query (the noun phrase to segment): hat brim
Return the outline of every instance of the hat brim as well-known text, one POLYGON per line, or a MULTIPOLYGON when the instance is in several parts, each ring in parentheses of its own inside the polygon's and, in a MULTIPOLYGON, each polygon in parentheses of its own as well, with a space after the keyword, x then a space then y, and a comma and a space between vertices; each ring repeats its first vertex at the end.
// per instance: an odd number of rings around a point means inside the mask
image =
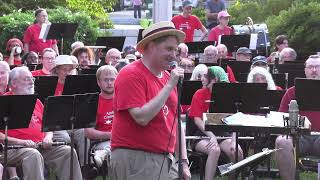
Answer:
POLYGON ((164 30, 153 34, 147 37, 142 39, 143 40, 139 41, 136 47, 137 51, 141 53, 143 53, 143 52, 145 45, 154 40, 164 36, 176 36, 178 39, 179 43, 183 42, 185 38, 185 33, 182 31, 175 29, 171 29, 169 30, 164 30))
POLYGON ((55 67, 54 67, 49 71, 52 73, 57 74, 56 70, 57 70, 58 67, 64 65, 73 65, 73 69, 76 69, 78 66, 78 64, 57 64, 59 65, 55 65, 55 67))
POLYGON ((252 65, 253 65, 260 62, 265 64, 269 64, 265 61, 263 60, 258 60, 252 63, 252 65))

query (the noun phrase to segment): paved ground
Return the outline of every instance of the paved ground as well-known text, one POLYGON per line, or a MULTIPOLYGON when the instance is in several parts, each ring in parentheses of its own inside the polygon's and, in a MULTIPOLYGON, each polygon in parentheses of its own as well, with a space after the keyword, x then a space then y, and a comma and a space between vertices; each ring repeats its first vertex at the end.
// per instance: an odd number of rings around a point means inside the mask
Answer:
MULTIPOLYGON (((134 14, 133 10, 128 10, 126 11, 120 11, 109 13, 109 16, 114 25, 138 25, 140 24, 140 20, 134 18, 134 14)), ((148 10, 142 10, 141 13, 142 19, 145 18, 146 18, 146 14, 148 13, 148 10)))

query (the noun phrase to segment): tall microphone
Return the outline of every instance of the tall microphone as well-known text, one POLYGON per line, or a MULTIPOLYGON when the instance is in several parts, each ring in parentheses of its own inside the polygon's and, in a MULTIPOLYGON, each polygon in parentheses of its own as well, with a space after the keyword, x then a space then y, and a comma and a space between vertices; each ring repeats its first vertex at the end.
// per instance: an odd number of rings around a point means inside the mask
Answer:
POLYGON ((289 123, 291 127, 297 127, 299 123, 299 110, 298 105, 296 100, 291 100, 289 106, 289 123))

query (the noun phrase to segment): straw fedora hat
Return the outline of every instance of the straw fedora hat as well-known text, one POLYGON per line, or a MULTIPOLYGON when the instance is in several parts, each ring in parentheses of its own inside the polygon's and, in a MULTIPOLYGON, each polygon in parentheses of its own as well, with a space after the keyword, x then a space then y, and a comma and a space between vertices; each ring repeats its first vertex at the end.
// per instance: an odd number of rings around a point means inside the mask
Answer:
POLYGON ((177 37, 179 41, 179 43, 184 41, 185 37, 185 33, 182 31, 175 29, 175 27, 173 23, 169 21, 161 21, 163 22, 156 23, 145 29, 142 33, 142 40, 138 42, 136 49, 141 53, 143 53, 144 48, 149 42, 164 36, 172 35, 177 37))
POLYGON ((50 71, 55 74, 56 74, 56 70, 58 66, 65 65, 73 65, 74 70, 78 65, 78 61, 76 57, 68 55, 60 55, 56 57, 55 62, 55 67, 50 71))

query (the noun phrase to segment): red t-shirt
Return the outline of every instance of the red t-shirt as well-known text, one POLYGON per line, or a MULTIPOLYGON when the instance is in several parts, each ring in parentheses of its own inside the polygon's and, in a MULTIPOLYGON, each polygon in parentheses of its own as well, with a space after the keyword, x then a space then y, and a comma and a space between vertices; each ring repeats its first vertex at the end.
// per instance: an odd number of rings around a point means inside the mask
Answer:
MULTIPOLYGON (((40 100, 38 99, 37 99, 32 116, 30 123, 28 128, 9 130, 8 131, 8 136, 20 139, 29 140, 31 140, 35 142, 40 142, 44 140, 45 135, 42 131, 41 133, 42 123, 42 118, 44 107, 40 100)), ((5 94, 8 95, 10 94, 5 94)))
POLYGON ((211 99, 211 93, 209 89, 207 88, 203 88, 198 90, 197 90, 195 94, 193 96, 189 113, 189 116, 192 118, 198 117, 202 119, 203 115, 203 113, 206 113, 209 109, 210 102, 205 102, 211 99))
POLYGON ((57 84, 55 91, 55 94, 53 95, 58 96, 62 95, 64 87, 64 84, 63 84, 58 81, 57 84))
POLYGON ((46 74, 41 68, 40 70, 36 70, 31 72, 34 77, 39 76, 47 76, 51 74, 46 74))
POLYGON ((227 70, 228 78, 230 83, 234 83, 237 82, 234 75, 233 71, 230 66, 227 65, 227 70))
POLYGON ((174 23, 176 29, 181 30, 186 33, 186 37, 184 42, 193 42, 194 32, 195 29, 201 29, 202 25, 202 24, 198 17, 194 16, 195 15, 190 15, 190 16, 186 18, 181 15, 176 15, 178 16, 174 16, 171 21, 174 23))
POLYGON ((24 43, 28 43, 29 45, 29 51, 33 51, 37 53, 41 53, 43 49, 48 48, 52 48, 54 44, 58 44, 56 40, 47 40, 39 39, 40 32, 41 30, 41 26, 38 24, 31 24, 27 29, 24 34, 23 41, 24 43))
POLYGON ((96 125, 96 129, 100 131, 109 132, 111 132, 112 128, 112 123, 114 115, 113 108, 113 99, 106 99, 100 95, 99 97, 97 114, 96 125))
MULTIPOLYGON (((299 111, 300 115, 305 116, 308 118, 311 123, 311 129, 314 131, 320 131, 320 111, 299 111)), ((295 88, 294 86, 290 88, 289 88, 282 98, 281 103, 279 109, 280 112, 287 112, 289 111, 289 107, 290 101, 295 99, 295 88)))
POLYGON ((214 41, 218 42, 220 34, 221 35, 232 35, 233 33, 233 31, 231 27, 227 26, 223 29, 221 29, 217 26, 213 28, 212 28, 210 32, 208 37, 208 41, 214 41))
POLYGON ((112 130, 111 149, 113 150, 117 148, 126 148, 137 149, 149 152, 160 153, 164 153, 166 152, 173 153, 175 149, 176 137, 176 129, 177 121, 174 124, 177 107, 177 89, 171 91, 169 97, 160 111, 146 126, 141 126, 135 122, 127 109, 141 107, 147 103, 156 96, 169 80, 170 76, 169 72, 163 71, 161 78, 155 76, 146 68, 140 60, 138 60, 124 67, 119 73, 115 82, 114 109, 115 116, 114 117, 112 130), (171 128, 172 130, 172 135, 170 139, 171 128))

